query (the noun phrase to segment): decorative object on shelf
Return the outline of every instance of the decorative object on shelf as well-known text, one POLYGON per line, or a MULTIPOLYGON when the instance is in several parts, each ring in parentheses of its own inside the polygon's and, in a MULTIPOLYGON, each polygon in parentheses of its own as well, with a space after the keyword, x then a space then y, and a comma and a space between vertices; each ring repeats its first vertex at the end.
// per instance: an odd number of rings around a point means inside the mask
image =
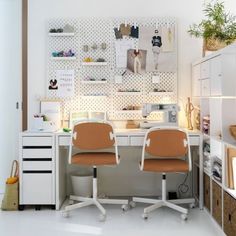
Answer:
POLYGON ((97 44, 95 43, 90 47, 94 50, 97 50, 98 48, 97 44))
POLYGON ((204 133, 208 135, 210 131, 210 115, 206 115, 208 116, 204 116, 203 119, 203 125, 202 127, 203 131, 202 129, 203 133, 204 133))
POLYGON ((63 32, 66 33, 74 33, 75 32, 74 27, 69 24, 66 24, 63 29, 63 32))
POLYGON ((52 56, 55 57, 74 57, 75 55, 75 54, 71 49, 68 51, 62 51, 56 52, 52 52, 52 56))
POLYGON ((83 45, 83 50, 84 52, 88 52, 89 50, 89 46, 87 45, 83 45))
POLYGON ((49 30, 49 33, 63 33, 63 29, 61 28, 56 28, 58 29, 53 28, 49 30))
POLYGON ((211 157, 213 158, 212 171, 213 178, 217 181, 222 182, 222 161, 217 157, 211 157))
POLYGON ((95 61, 98 62, 105 62, 105 59, 103 58, 99 58, 95 61))
POLYGON ((137 123, 133 120, 127 120, 126 127, 126 129, 135 129, 139 128, 139 124, 137 123))
POLYGON ((195 111, 194 118, 195 126, 197 130, 200 130, 200 108, 199 107, 195 107, 195 111))
POLYGON ((118 92, 122 92, 120 93, 126 92, 124 93, 132 92, 130 93, 137 92, 142 92, 140 90, 134 89, 118 89, 118 92))
POLYGON ((192 119, 192 113, 194 109, 194 107, 190 100, 190 97, 187 98, 187 103, 185 109, 185 113, 187 120, 187 127, 189 130, 193 130, 192 119))
POLYGON ((236 138, 236 125, 230 125, 229 128, 230 133, 235 140, 236 138))
POLYGON ((108 49, 107 48, 107 44, 103 42, 101 45, 101 49, 104 50, 108 49))
POLYGON ((129 105, 121 109, 124 111, 127 110, 131 111, 136 110, 140 110, 141 108, 141 106, 137 105, 129 105))
POLYGON ((94 62, 94 61, 91 57, 88 57, 84 58, 83 62, 94 62))
POLYGON ((188 31, 189 34, 198 38, 201 37, 203 38, 203 57, 206 51, 215 51, 222 48, 231 43, 235 41, 236 37, 236 21, 235 17, 229 13, 225 12, 224 2, 220 2, 217 0, 216 1, 204 4, 204 8, 203 11, 207 19, 202 20, 199 24, 195 24, 191 25, 188 31))

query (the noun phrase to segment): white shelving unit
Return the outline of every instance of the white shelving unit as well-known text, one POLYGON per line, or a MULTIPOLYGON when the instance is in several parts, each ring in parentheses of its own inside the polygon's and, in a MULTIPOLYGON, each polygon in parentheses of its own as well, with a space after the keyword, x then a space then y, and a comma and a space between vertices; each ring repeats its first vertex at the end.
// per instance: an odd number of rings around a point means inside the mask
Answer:
POLYGON ((49 33, 48 35, 51 37, 72 37, 76 34, 74 33, 49 33))
POLYGON ((142 95, 142 92, 116 92, 116 95, 119 96, 137 96, 142 95))
MULTIPOLYGON (((203 130, 202 121, 204 117, 209 115, 210 119, 210 128, 208 134, 203 134, 203 138, 204 142, 209 142, 210 146, 210 152, 208 153, 203 152, 203 157, 210 160, 210 167, 204 166, 205 179, 205 206, 216 221, 222 228, 227 235, 231 222, 228 222, 228 218, 224 218, 228 213, 228 208, 223 204, 231 198, 229 205, 236 204, 236 182, 234 189, 228 187, 229 170, 228 163, 228 148, 235 149, 235 155, 236 153, 236 141, 231 135, 229 131, 229 126, 236 124, 236 82, 235 78, 236 58, 236 44, 231 45, 212 54, 192 64, 192 93, 194 103, 200 106, 200 114, 201 130, 203 130), (222 166, 222 182, 215 179, 213 175, 213 164, 216 159, 222 166)), ((236 235, 236 231, 234 231, 233 235, 236 235)))
POLYGON ((173 92, 149 92, 149 95, 154 96, 169 96, 173 95, 173 92))
POLYGON ((108 81, 106 79, 105 81, 97 80, 91 81, 81 80, 81 83, 84 84, 107 84, 108 81))
POLYGON ((82 62, 81 65, 84 66, 106 66, 109 64, 106 62, 82 62))
POLYGON ((142 110, 121 110, 119 111, 113 111, 117 114, 141 114, 142 110))
POLYGON ((56 61, 73 61, 77 59, 76 57, 51 57, 51 60, 56 61))

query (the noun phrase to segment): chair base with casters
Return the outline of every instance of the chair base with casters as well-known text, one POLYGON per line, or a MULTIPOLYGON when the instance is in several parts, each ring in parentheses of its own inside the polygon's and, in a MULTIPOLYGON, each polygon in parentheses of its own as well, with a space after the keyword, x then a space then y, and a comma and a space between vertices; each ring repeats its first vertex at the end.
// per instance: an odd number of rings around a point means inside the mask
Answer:
POLYGON ((154 199, 142 198, 137 197, 133 197, 131 205, 132 206, 134 207, 136 202, 142 203, 146 203, 153 204, 153 205, 146 207, 142 216, 144 219, 148 219, 148 213, 149 213, 163 206, 165 206, 177 211, 181 213, 181 217, 183 220, 187 220, 188 214, 188 209, 185 208, 177 205, 182 204, 188 204, 191 206, 189 207, 194 207, 195 203, 195 198, 183 199, 167 200, 166 197, 166 175, 164 172, 162 175, 162 199, 158 200, 154 199))
POLYGON ((75 209, 81 208, 87 206, 94 205, 99 209, 101 213, 99 217, 100 221, 105 221, 106 217, 106 211, 104 207, 100 204, 118 204, 122 205, 122 210, 124 211, 128 210, 128 200, 120 199, 102 199, 98 198, 97 193, 97 168, 95 167, 93 167, 93 195, 91 198, 87 197, 83 197, 71 195, 69 198, 69 202, 73 204, 66 206, 63 212, 63 216, 65 217, 69 217, 69 212, 75 209), (74 202, 78 202, 74 204, 73 205, 74 202))

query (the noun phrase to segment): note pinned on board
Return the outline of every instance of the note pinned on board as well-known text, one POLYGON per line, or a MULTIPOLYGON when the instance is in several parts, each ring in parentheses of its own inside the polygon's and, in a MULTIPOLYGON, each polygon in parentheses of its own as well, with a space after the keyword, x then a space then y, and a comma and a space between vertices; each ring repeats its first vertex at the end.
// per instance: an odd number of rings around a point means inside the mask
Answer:
POLYGON ((57 70, 56 72, 56 76, 58 85, 58 89, 56 90, 58 98, 59 97, 64 97, 62 98, 73 97, 74 95, 74 89, 75 71, 73 70, 57 70))

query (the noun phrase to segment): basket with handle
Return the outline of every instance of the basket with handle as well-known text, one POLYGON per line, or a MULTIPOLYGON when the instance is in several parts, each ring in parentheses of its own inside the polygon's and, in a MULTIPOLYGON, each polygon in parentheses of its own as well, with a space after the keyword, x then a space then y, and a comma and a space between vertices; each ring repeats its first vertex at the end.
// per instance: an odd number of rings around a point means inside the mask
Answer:
POLYGON ((12 162, 11 173, 9 178, 7 178, 6 184, 4 197, 2 201, 1 209, 4 210, 18 210, 19 202, 19 165, 17 161, 15 160, 12 162))

